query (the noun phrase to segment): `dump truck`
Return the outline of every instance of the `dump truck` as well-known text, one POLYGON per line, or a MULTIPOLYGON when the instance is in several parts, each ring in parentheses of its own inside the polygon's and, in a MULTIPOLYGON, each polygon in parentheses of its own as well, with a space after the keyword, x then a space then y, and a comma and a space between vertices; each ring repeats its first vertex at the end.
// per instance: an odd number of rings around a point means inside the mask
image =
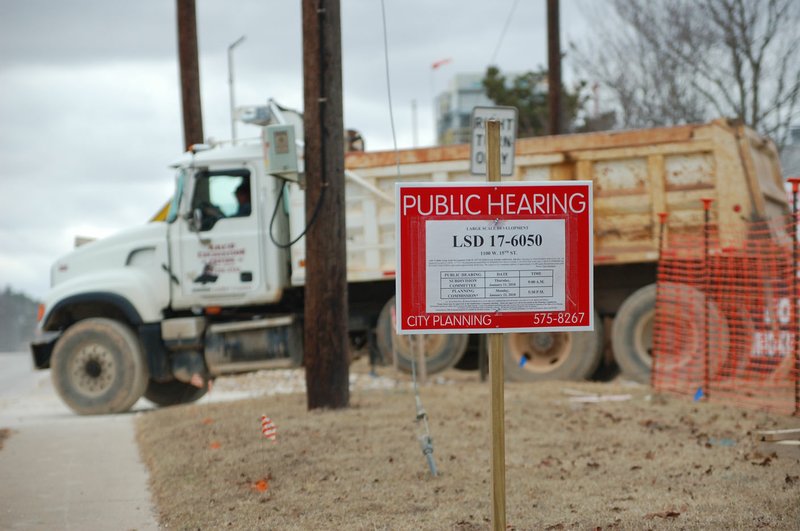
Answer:
MULTIPOLYGON (((75 412, 86 414, 126 411, 143 395, 160 407, 200 399, 214 377, 237 372, 302 366, 303 347, 303 313, 306 253, 302 235, 306 225, 301 159, 295 170, 276 169, 275 144, 286 146, 286 137, 267 136, 269 128, 292 126, 296 138, 302 138, 302 116, 271 101, 266 108, 253 113, 267 135, 254 141, 194 147, 174 163, 176 187, 164 222, 153 222, 76 248, 51 266, 52 287, 42 307, 39 338, 31 345, 35 367, 50 368, 56 391, 75 412), (249 209, 243 214, 234 199, 244 185, 252 192, 249 209)), ((701 198, 713 197, 712 218, 723 230, 737 230, 747 221, 781 216, 788 212, 775 145, 744 126, 720 119, 708 124, 520 139, 516 142, 515 169, 507 181, 593 180, 594 192, 594 331, 505 334, 506 377, 516 380, 583 379, 593 376, 607 351, 632 378, 645 379, 649 370, 657 259, 659 255, 659 213, 668 212, 672 234, 702 231, 704 216, 701 198)), ((411 338, 394 334, 392 320, 396 267, 394 187, 397 182, 476 182, 486 178, 470 174, 469 145, 460 145, 391 151, 346 153, 345 187, 348 294, 348 332, 353 352, 368 352, 374 360, 394 361, 399 369, 409 371, 415 352, 411 338)), ((463 334, 428 335, 424 338, 427 374, 468 363, 480 350, 480 337, 463 334)))
MULTIPOLYGON (((738 122, 722 119, 705 124, 519 139, 515 147, 515 173, 502 181, 593 180, 594 212, 594 278, 595 328, 593 332, 505 333, 504 351, 506 376, 513 380, 582 379, 592 376, 601 365, 617 365, 627 378, 648 383, 652 359, 656 269, 663 235, 661 219, 666 219, 670 238, 702 236, 706 222, 703 199, 712 199, 708 223, 717 228, 719 240, 738 240, 754 220, 775 220, 773 237, 788 243, 783 217, 789 212, 778 154, 773 142, 738 122)), ((485 178, 469 174, 470 146, 465 145, 378 153, 350 153, 346 166, 380 190, 389 192, 396 181, 475 182, 485 178)), ((377 323, 377 343, 383 353, 393 345, 404 361, 412 352, 407 336, 393 336, 389 320, 390 303, 386 305, 377 323)), ((434 370, 452 365, 462 346, 451 359, 446 348, 438 348, 445 336, 429 336, 427 352, 434 370)), ((378 221, 379 230, 393 230, 394 205, 379 201, 377 212, 370 212, 378 221)), ((393 249, 384 246, 383 267, 389 272, 395 261, 393 249)))

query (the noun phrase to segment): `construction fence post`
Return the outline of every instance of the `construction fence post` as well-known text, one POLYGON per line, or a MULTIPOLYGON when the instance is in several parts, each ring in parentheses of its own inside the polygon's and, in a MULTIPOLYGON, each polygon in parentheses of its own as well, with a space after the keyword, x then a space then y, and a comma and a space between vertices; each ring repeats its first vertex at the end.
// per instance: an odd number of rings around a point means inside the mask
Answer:
POLYGON ((800 297, 800 293, 798 293, 798 261, 800 258, 800 245, 798 231, 798 189, 800 186, 800 177, 793 177, 788 179, 792 187, 792 221, 791 225, 793 233, 792 238, 793 245, 792 260, 792 265, 791 269, 793 273, 792 286, 794 317, 792 322, 794 341, 793 345, 794 365, 794 416, 800 415, 800 297))
POLYGON ((710 334, 709 318, 710 308, 709 302, 711 283, 710 281, 711 277, 709 254, 710 220, 710 210, 713 199, 707 198, 702 198, 704 213, 704 240, 703 269, 704 281, 703 279, 704 297, 703 336, 703 366, 704 370, 703 381, 703 395, 706 399, 710 399, 710 334))
MULTIPOLYGON (((658 258, 656 276, 656 309, 658 302, 658 297, 659 275, 662 266, 661 262, 663 257, 663 251, 665 239, 666 224, 668 216, 668 212, 658 212, 659 224, 658 258)), ((656 377, 656 357, 653 355, 650 376, 650 382, 651 388, 655 389, 656 377)))

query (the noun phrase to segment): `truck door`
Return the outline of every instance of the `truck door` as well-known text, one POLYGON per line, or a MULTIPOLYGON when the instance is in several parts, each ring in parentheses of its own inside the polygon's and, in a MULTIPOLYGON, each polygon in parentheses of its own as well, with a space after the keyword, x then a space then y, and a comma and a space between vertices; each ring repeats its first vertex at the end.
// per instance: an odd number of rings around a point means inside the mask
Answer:
POLYGON ((186 307, 196 305, 228 304, 246 301, 258 292, 262 285, 258 229, 256 195, 250 191, 255 188, 255 180, 250 170, 246 168, 201 170, 196 173, 190 191, 190 215, 175 221, 179 224, 177 242, 173 242, 173 254, 180 284, 173 301, 174 307, 186 307))

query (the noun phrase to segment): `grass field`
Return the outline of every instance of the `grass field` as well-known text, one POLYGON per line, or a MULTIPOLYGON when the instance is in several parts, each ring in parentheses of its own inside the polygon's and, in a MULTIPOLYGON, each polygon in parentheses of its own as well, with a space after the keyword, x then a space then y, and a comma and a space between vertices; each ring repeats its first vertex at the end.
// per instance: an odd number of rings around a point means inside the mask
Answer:
MULTIPOLYGON (((162 526, 172 529, 324 529, 459 530, 490 529, 491 508, 490 387, 471 372, 448 371, 444 383, 421 387, 420 396, 429 417, 438 476, 432 478, 419 444, 414 394, 406 376, 387 389, 352 392, 349 409, 307 412, 304 394, 285 394, 225 403, 203 403, 144 413, 137 418, 137 438, 151 477, 151 486, 162 526), (262 437, 259 425, 262 413, 272 417, 279 431, 275 443, 262 437)), ((800 460, 761 453, 753 436, 754 430, 800 427, 800 419, 736 409, 674 397, 653 396, 649 387, 610 383, 549 382, 542 384, 505 384, 506 512, 509 529, 800 529, 800 460), (589 393, 602 397, 598 403, 576 402, 589 393), (624 401, 601 401, 607 395, 632 395, 624 401)))

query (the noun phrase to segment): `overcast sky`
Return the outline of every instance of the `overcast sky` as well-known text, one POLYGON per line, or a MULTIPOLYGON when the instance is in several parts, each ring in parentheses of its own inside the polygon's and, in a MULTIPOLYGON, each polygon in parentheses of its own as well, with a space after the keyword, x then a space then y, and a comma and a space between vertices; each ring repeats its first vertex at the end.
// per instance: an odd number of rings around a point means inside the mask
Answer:
MULTIPOLYGON (((183 145, 178 68, 175 5, 173 0, 112 1, 104 0, 0 0, 0 229, 0 290, 8 286, 39 299, 48 291, 50 264, 72 248, 76 235, 99 237, 146 222, 171 194, 173 178, 168 166, 181 152, 183 145)), ((514 0, 385 0, 393 103, 399 147, 412 147, 412 99, 417 101, 420 146, 434 142, 432 99, 456 73, 483 73, 497 49, 495 62, 503 71, 527 71, 546 65, 546 0, 518 0, 506 34, 500 39, 514 0), (453 61, 433 71, 431 64, 445 58, 453 61)), ((265 103, 269 97, 288 107, 302 108, 301 0, 197 0, 201 93, 205 136, 220 139, 230 138, 227 46, 244 34, 247 38, 235 51, 235 95, 237 105, 265 103)), ((386 86, 380 0, 341 0, 345 126, 361 131, 369 150, 392 148, 386 86)), ((580 40, 587 24, 580 12, 580 0, 561 0, 562 48, 570 40, 580 40)), ((255 128, 239 125, 238 137, 256 136, 255 128)), ((569 62, 564 63, 564 75, 569 76, 569 62)))

